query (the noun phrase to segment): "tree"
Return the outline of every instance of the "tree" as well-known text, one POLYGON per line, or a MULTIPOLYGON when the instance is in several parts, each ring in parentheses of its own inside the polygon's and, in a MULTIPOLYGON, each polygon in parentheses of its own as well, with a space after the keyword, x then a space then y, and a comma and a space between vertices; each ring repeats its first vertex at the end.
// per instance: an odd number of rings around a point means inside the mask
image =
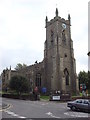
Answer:
POLYGON ((79 82, 79 86, 80 88, 80 84, 85 84, 87 88, 88 86, 88 81, 89 81, 88 77, 88 73, 84 71, 80 71, 80 73, 78 75, 79 82))
POLYGON ((11 90, 16 90, 17 93, 21 95, 21 93, 25 92, 29 92, 29 82, 25 77, 21 76, 13 76, 10 81, 9 86, 11 90))
POLYGON ((27 67, 27 65, 23 63, 24 64, 18 63, 15 68, 15 70, 19 70, 23 68, 27 67))

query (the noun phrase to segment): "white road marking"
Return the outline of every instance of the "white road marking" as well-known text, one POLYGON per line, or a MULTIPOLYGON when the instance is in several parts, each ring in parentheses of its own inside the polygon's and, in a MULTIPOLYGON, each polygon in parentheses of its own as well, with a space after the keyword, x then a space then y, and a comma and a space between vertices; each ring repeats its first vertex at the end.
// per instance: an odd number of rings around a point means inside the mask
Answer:
POLYGON ((55 116, 50 112, 46 113, 46 114, 54 118, 58 118, 58 119, 62 117, 55 116))
POLYGON ((69 116, 76 117, 88 117, 88 113, 75 112, 65 112, 64 114, 69 116))
POLYGON ((7 111, 3 111, 10 115, 18 118, 25 118, 27 117, 21 116, 19 115, 14 113, 14 112, 9 111, 5 110, 7 111))
POLYGON ((49 112, 45 114, 49 115, 53 115, 52 114, 51 112, 49 112))

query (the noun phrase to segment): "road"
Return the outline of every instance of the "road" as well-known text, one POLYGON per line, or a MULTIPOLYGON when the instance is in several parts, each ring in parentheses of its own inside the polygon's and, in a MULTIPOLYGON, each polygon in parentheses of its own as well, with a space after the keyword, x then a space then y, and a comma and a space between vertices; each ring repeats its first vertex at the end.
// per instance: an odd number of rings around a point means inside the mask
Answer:
POLYGON ((64 119, 69 118, 80 118, 80 117, 84 118, 88 118, 88 113, 76 112, 71 111, 68 107, 67 109, 67 103, 54 102, 52 101, 53 102, 49 101, 32 101, 18 100, 12 99, 2 98, 3 103, 8 104, 6 105, 11 105, 8 108, 4 109, 1 111, 0 112, 2 112, 2 118, 27 118, 25 119, 30 118, 29 120, 34 120, 34 118, 50 118, 48 119, 57 118, 55 119, 66 118, 64 119))

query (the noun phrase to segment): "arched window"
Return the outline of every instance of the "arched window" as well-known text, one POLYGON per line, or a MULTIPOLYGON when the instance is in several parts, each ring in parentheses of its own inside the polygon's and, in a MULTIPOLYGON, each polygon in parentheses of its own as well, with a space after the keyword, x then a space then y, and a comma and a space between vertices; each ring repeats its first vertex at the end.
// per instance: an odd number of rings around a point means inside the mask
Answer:
POLYGON ((36 74, 36 79, 35 83, 37 87, 41 87, 41 74, 39 73, 36 74))
POLYGON ((62 39, 65 43, 66 41, 65 30, 63 30, 62 33, 62 39))
POLYGON ((66 85, 69 85, 69 73, 66 67, 64 70, 65 79, 66 81, 66 85))

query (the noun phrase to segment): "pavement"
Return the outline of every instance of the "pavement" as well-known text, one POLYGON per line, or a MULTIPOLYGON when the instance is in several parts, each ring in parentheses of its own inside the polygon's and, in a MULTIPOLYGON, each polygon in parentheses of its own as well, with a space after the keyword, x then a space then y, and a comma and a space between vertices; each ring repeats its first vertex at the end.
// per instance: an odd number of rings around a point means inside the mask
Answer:
POLYGON ((48 102, 50 100, 46 99, 41 99, 40 97, 40 101, 44 102, 48 102))

